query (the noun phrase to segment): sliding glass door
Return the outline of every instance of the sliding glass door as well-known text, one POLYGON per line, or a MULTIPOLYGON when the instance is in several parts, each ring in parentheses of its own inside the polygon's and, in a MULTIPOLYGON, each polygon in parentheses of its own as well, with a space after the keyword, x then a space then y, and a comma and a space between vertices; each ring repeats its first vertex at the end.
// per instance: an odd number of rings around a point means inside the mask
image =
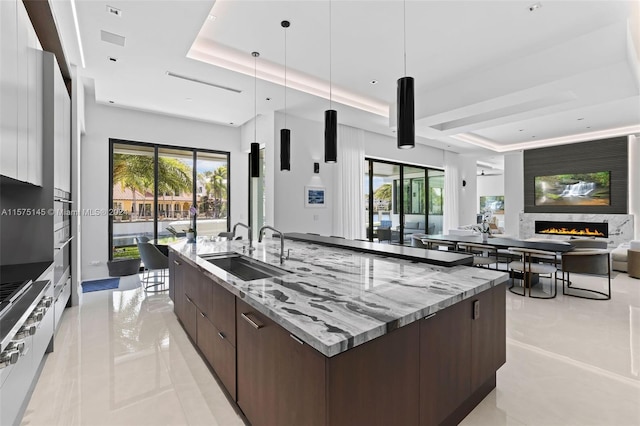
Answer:
POLYGON ((411 245, 411 238, 413 234, 431 234, 441 232, 442 228, 442 209, 444 172, 439 170, 378 160, 365 159, 365 187, 367 238, 371 241, 385 243, 411 245))
POLYGON ((184 236, 189 228, 195 228, 199 235, 216 235, 220 232, 228 231, 229 153, 116 140, 110 140, 111 151, 110 184, 110 204, 114 209, 114 214, 109 217, 109 236, 110 258, 138 258, 137 242, 143 240, 169 241, 174 238, 184 236))

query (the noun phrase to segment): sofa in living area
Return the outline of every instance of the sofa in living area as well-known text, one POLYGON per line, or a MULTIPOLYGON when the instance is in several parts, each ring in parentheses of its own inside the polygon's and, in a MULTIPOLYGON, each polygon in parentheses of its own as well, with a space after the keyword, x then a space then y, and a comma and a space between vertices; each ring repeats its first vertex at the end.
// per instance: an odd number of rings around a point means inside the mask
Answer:
MULTIPOLYGON (((417 222, 412 222, 406 221, 404 227, 404 234, 405 238, 412 235, 417 233, 421 233, 424 234, 425 232, 425 223, 423 222, 415 221, 417 222)), ((399 230, 401 226, 397 226, 396 230, 399 230)))
POLYGON ((640 278, 640 240, 636 240, 628 243, 623 243, 621 244, 611 252, 612 269, 617 271, 626 272, 631 277, 636 278, 640 278))

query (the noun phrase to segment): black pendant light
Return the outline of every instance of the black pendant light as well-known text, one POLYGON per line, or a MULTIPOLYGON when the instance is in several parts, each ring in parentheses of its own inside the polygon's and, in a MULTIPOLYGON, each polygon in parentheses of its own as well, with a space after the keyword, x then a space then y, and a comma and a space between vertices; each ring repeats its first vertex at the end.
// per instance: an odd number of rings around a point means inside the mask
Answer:
POLYGON ((332 71, 331 62, 332 50, 331 27, 331 0, 329 2, 329 49, 330 53, 329 57, 330 67, 330 97, 329 110, 325 111, 324 158, 325 163, 337 163, 337 111, 332 109, 332 71))
POLYGON ((260 147, 257 141, 257 118, 258 120, 257 111, 257 59, 259 56, 259 52, 252 52, 252 56, 254 57, 254 142, 251 143, 250 160, 250 176, 253 178, 260 177, 260 168, 259 153, 260 147))
POLYGON ((415 122, 414 99, 414 78, 406 76, 406 0, 403 0, 403 24, 404 46, 404 77, 397 80, 397 146, 402 149, 415 148, 415 122))
POLYGON ((286 37, 287 29, 290 25, 290 21, 284 20, 280 24, 284 28, 285 40, 285 55, 284 66, 285 64, 284 73, 284 86, 285 90, 284 95, 284 105, 285 109, 284 120, 284 128, 280 130, 280 169, 281 171, 285 170, 290 171, 290 143, 291 131, 287 127, 287 56, 286 52, 287 48, 286 37))

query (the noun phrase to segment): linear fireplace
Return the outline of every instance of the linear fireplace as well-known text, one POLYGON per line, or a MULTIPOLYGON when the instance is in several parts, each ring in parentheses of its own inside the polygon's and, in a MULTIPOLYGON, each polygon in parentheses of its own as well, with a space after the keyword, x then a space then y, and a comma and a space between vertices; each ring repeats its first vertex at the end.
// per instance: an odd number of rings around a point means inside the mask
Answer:
POLYGON ((607 238, 608 236, 608 222, 586 222, 564 221, 535 221, 535 234, 542 234, 564 235, 577 236, 591 236, 607 238))

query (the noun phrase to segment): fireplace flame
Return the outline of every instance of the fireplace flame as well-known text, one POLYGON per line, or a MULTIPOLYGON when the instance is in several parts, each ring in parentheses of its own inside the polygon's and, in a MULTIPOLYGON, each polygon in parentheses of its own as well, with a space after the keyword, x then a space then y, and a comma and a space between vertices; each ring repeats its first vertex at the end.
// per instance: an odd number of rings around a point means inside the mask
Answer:
POLYGON ((606 235, 598 230, 592 230, 588 228, 582 229, 574 229, 576 228, 571 229, 563 227, 564 228, 558 228, 552 227, 539 231, 539 233, 544 234, 570 235, 586 236, 590 236, 603 237, 606 235))

